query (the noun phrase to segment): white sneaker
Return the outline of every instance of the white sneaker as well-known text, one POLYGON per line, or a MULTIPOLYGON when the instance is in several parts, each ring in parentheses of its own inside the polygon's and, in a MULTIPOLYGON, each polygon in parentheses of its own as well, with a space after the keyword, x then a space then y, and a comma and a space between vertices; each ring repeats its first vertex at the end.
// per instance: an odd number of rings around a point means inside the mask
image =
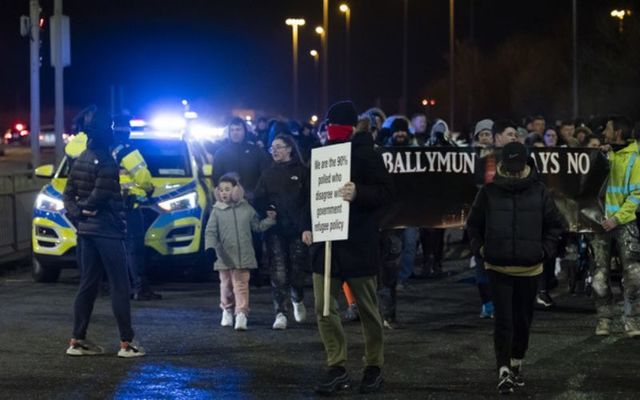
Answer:
POLYGON ((72 356, 98 355, 104 353, 104 349, 100 346, 88 340, 84 340, 70 339, 69 347, 66 351, 66 354, 72 356))
POLYGON ((294 318, 296 322, 300 323, 305 321, 307 316, 307 313, 306 308, 303 302, 292 302, 294 310, 294 318))
POLYGON ((233 327, 233 313, 229 310, 223 310, 222 317, 220 324, 221 326, 226 327, 233 327))
POLYGON ((134 341, 132 342, 128 342, 120 341, 120 349, 117 354, 117 356, 123 358, 127 358, 140 357, 146 355, 144 348, 134 341))
POLYGON ((245 314, 241 312, 236 315, 234 330, 239 331, 243 331, 247 330, 247 318, 245 314))
POLYGON ((629 320, 625 320, 624 323, 624 327, 627 337, 636 337, 640 336, 640 329, 637 327, 635 323, 629 320))
POLYGON ((285 330, 287 327, 287 317, 282 313, 278 313, 276 316, 272 329, 277 330, 285 330))
POLYGON ((597 324, 595 331, 595 335, 598 336, 608 336, 610 333, 610 320, 605 318, 602 318, 598 319, 597 324))

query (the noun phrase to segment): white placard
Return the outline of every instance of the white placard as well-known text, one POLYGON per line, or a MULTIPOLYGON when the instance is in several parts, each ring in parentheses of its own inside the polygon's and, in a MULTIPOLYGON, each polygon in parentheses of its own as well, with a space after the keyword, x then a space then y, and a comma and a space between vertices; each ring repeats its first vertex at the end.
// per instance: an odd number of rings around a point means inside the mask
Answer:
POLYGON ((344 201, 337 193, 340 188, 350 181, 351 143, 344 143, 312 149, 311 166, 311 205, 313 242, 321 242, 343 240, 348 239, 349 211, 349 202, 344 201))

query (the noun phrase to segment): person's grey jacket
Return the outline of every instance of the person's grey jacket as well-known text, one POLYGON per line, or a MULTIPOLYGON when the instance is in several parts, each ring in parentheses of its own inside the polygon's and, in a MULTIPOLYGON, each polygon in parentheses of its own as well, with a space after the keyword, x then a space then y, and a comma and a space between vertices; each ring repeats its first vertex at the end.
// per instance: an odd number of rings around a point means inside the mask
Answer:
POLYGON ((217 258, 214 264, 214 270, 241 269, 256 269, 257 265, 252 239, 252 232, 264 232, 277 222, 268 218, 260 220, 254 208, 244 198, 236 202, 224 203, 218 200, 214 205, 205 230, 205 249, 214 248, 217 258))

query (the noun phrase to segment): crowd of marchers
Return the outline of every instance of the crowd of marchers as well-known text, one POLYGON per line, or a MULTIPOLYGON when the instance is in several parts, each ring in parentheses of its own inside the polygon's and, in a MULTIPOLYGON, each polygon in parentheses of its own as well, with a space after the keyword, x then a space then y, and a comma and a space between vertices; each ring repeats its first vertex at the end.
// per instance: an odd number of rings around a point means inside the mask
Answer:
MULTIPOLYGON (((610 335, 612 320, 622 315, 626 336, 640 336, 640 244, 635 212, 640 201, 639 129, 626 117, 614 116, 588 121, 562 121, 549 127, 543 116, 527 117, 520 125, 509 120, 482 119, 470 128, 468 136, 450 130, 444 119, 429 120, 424 113, 388 116, 376 107, 358 114, 352 102, 346 101, 331 105, 324 121, 316 125, 260 117, 253 125, 240 118, 231 118, 224 139, 206 144, 212 159, 215 202, 205 229, 205 248, 220 282, 221 326, 244 332, 250 325, 250 283, 270 282, 273 302, 273 330, 286 330, 292 317, 299 324, 307 319, 305 280, 312 275, 315 317, 326 354, 327 370, 315 390, 329 395, 351 384, 345 366, 347 351, 342 321, 361 321, 365 343, 364 368, 359 391, 366 393, 381 390, 384 358, 384 331, 403 327, 396 317, 397 295, 411 285, 411 278, 443 278, 444 229, 416 227, 381 231, 373 214, 390 203, 398 191, 381 159, 381 147, 447 147, 478 146, 494 161, 487 164, 483 182, 469 215, 465 237, 473 253, 470 262, 476 271, 481 318, 493 318, 499 393, 507 394, 524 385, 522 365, 527 348, 535 303, 546 309, 555 306, 551 291, 558 284, 557 267, 565 252, 567 227, 529 157, 530 147, 591 147, 606 153, 610 167, 600 231, 580 236, 578 246, 585 244, 591 249, 592 291, 596 306, 595 335, 610 335), (338 191, 343 200, 350 203, 348 240, 333 243, 329 316, 324 316, 324 248, 313 240, 311 226, 309 161, 314 147, 351 142, 351 180, 338 191), (612 257, 616 256, 623 275, 625 310, 618 310, 612 292, 610 274, 612 257), (337 308, 343 295, 348 307, 341 314, 337 308)), ((106 196, 111 204, 120 202, 116 164, 109 162, 106 122, 96 119, 95 127, 89 124, 87 154, 81 155, 70 174, 71 193, 65 193, 65 206, 76 211, 81 228, 98 215, 96 193, 106 196)), ((76 326, 70 348, 75 356, 97 351, 85 338, 92 300, 80 291, 76 306, 76 326)), ((123 352, 137 352, 128 311, 118 321, 123 335, 123 352)), ((101 247, 100 239, 92 237, 93 246, 101 247)), ((90 246, 81 251, 89 258, 90 246)))

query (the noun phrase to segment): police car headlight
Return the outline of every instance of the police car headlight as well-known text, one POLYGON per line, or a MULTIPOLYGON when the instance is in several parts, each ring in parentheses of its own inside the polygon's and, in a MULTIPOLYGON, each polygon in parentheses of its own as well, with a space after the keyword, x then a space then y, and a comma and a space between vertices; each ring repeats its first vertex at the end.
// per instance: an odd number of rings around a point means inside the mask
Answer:
POLYGON ((41 193, 37 196, 36 201, 36 208, 41 210, 50 211, 54 211, 58 212, 64 209, 64 203, 60 200, 41 193))
POLYGON ((197 204, 197 192, 192 192, 187 194, 168 200, 158 203, 158 206, 162 209, 166 211, 175 211, 192 209, 196 208, 197 204))

